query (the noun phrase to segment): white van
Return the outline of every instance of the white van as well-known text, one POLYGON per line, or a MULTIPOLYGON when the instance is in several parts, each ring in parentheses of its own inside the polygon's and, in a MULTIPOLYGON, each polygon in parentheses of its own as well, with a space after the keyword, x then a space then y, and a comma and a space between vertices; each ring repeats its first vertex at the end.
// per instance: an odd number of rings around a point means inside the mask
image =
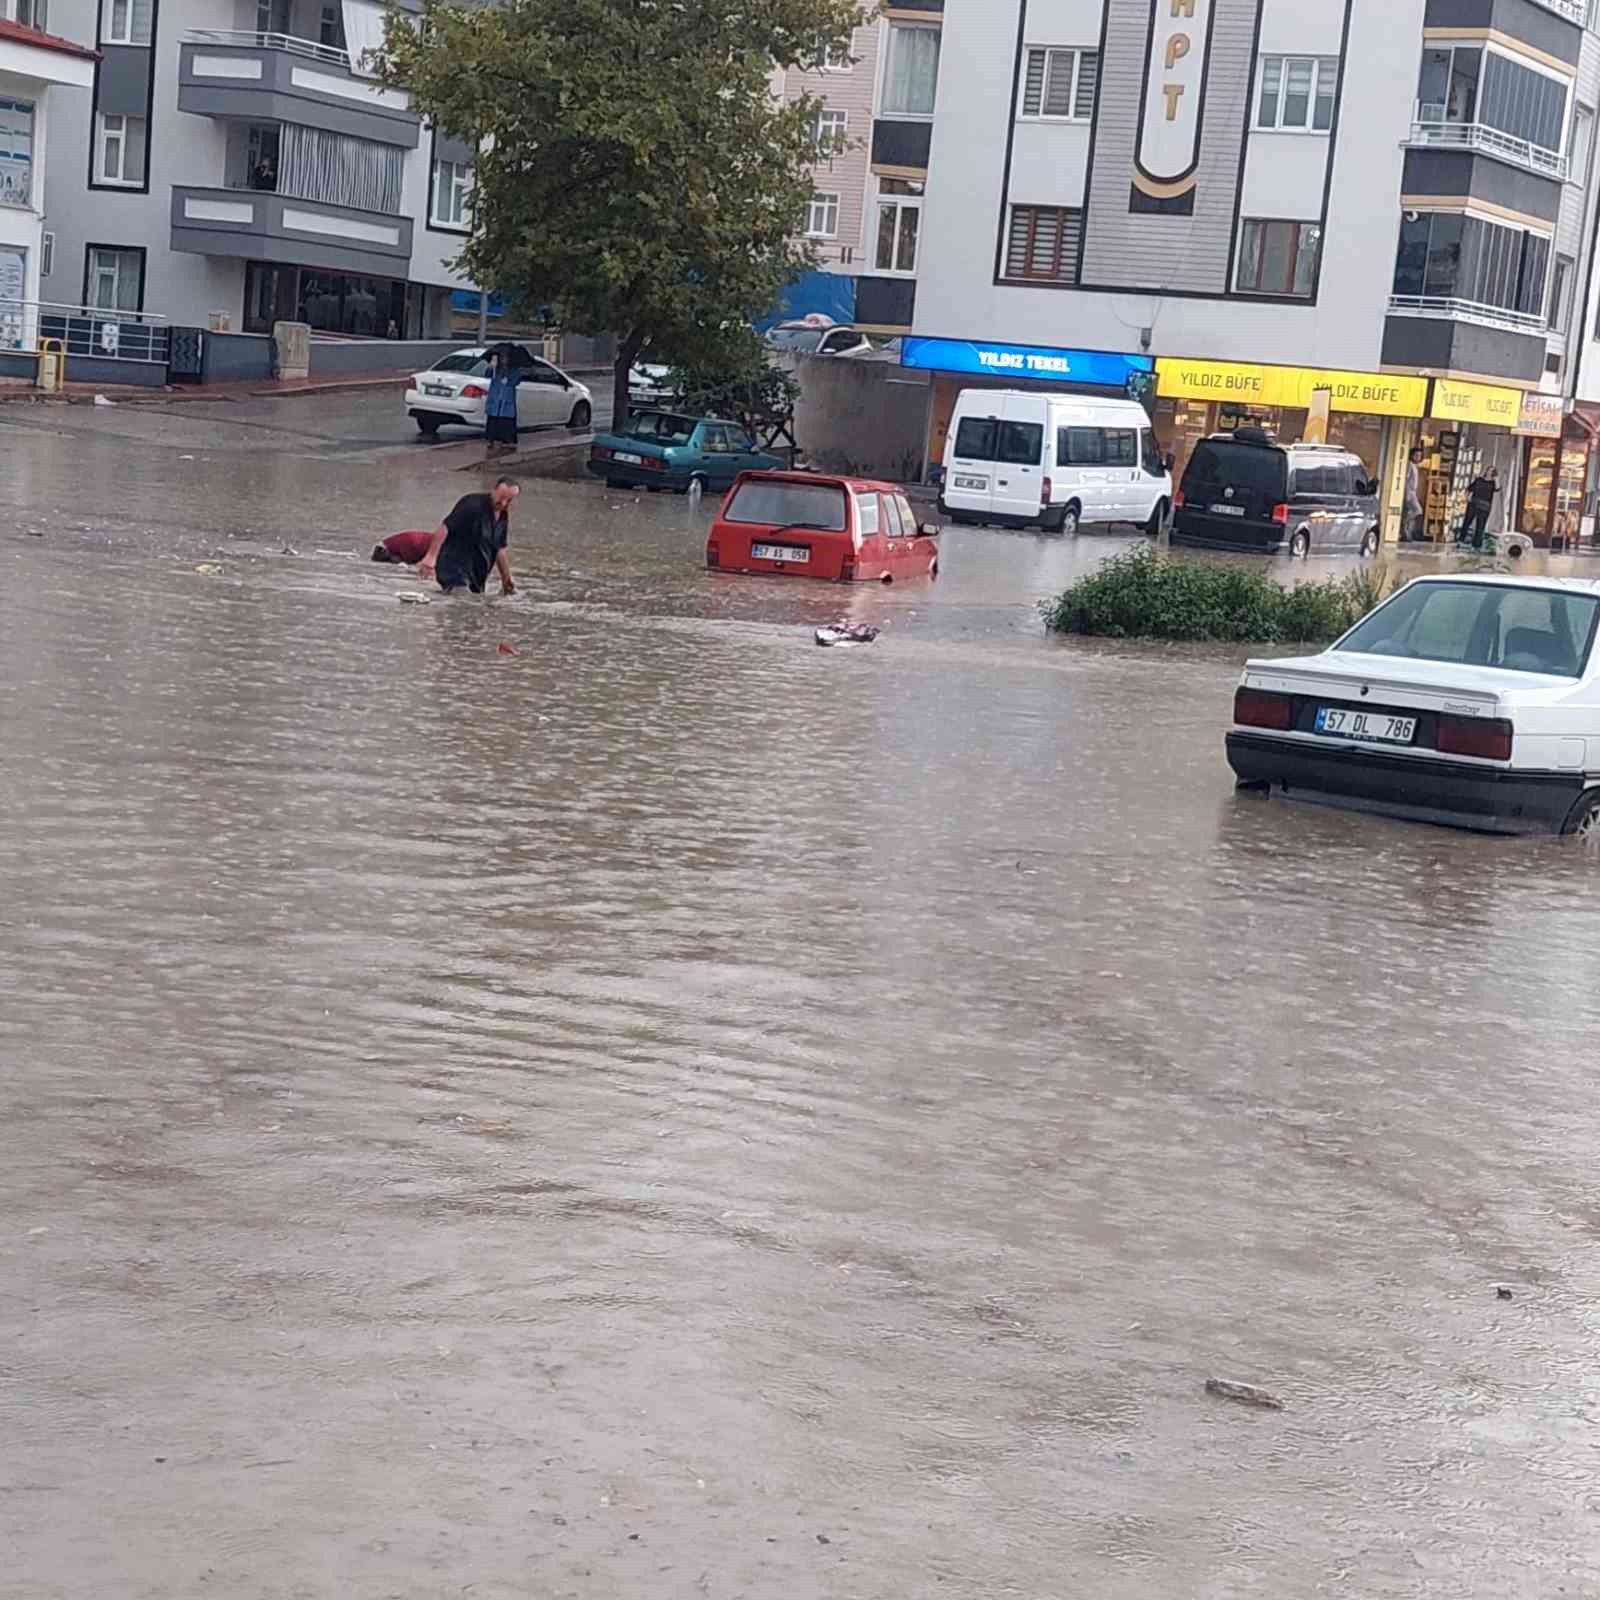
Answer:
POLYGON ((1074 532, 1080 523, 1128 522, 1158 533, 1172 503, 1171 458, 1158 450, 1147 411, 1137 401, 1006 390, 967 389, 958 394, 946 443, 940 510, 949 520, 1016 526, 1038 525, 1051 532, 1074 532))

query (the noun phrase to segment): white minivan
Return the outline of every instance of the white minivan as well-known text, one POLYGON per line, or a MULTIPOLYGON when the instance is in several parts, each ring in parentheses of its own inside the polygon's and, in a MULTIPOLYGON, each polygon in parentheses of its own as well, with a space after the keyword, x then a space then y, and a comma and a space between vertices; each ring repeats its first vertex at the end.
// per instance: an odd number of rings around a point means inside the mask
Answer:
POLYGON ((940 509, 949 520, 1015 526, 1038 525, 1051 532, 1074 532, 1080 523, 1131 523, 1159 533, 1172 502, 1171 458, 1160 453, 1145 408, 1136 401, 1006 390, 967 389, 958 395, 948 432, 940 509))

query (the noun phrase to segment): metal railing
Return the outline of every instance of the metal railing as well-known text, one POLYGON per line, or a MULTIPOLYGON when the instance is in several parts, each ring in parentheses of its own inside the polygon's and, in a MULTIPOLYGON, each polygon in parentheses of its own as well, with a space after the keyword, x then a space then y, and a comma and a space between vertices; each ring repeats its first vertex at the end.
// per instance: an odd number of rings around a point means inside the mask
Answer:
POLYGON ((58 340, 68 357, 166 363, 169 350, 169 328, 166 318, 151 314, 0 297, 0 350, 33 354, 44 340, 58 340))
POLYGON ((295 36, 280 33, 225 30, 198 29, 186 31, 182 42, 190 44, 210 44, 224 47, 268 49, 281 51, 349 69, 350 63, 348 50, 295 36))
POLYGON ((1483 123, 1465 123, 1418 119, 1413 122, 1408 143, 1414 146, 1442 146, 1477 150, 1544 176, 1565 180, 1568 169, 1568 159, 1564 153, 1546 148, 1483 123))
POLYGON ((1390 313, 1431 319, 1456 321, 1514 332, 1544 334, 1547 330, 1546 320, 1542 315, 1525 313, 1458 298, 1402 295, 1390 295, 1389 306, 1390 313))
POLYGON ((1582 27, 1585 21, 1586 8, 1581 0, 1534 0, 1534 3, 1582 27))

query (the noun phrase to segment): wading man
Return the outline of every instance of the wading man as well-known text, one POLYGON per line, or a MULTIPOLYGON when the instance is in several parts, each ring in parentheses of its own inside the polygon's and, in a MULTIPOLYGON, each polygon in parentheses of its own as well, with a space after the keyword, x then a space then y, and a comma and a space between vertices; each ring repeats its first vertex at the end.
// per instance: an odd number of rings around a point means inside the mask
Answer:
POLYGON ((512 479, 500 478, 489 493, 463 496, 434 533, 416 569, 423 579, 434 577, 445 592, 462 589, 483 594, 491 571, 498 572, 504 596, 515 592, 507 551, 509 512, 520 494, 520 486, 512 479))

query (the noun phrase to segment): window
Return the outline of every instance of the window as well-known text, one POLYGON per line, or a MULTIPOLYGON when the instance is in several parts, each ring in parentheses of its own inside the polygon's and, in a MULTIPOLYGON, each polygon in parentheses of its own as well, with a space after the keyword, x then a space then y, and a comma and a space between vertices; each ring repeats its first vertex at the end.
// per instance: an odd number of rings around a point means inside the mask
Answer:
POLYGON ((821 531, 845 532, 848 526, 845 490, 833 485, 816 485, 752 478, 742 483, 735 492, 725 514, 730 522, 812 528, 821 531))
POLYGON ((1304 57, 1271 55, 1262 57, 1256 127, 1269 130, 1325 132, 1331 130, 1339 64, 1336 57, 1304 57))
POLYGON ((1421 123, 1482 124, 1547 151, 1561 152, 1566 121, 1567 82, 1495 51, 1486 52, 1477 46, 1446 46, 1424 50, 1419 77, 1416 117, 1421 123))
POLYGON ((812 196, 808 208, 806 231, 807 236, 812 238, 831 239, 837 236, 840 196, 835 193, 817 193, 812 196))
POLYGON ((53 259, 55 244, 55 233, 46 230, 41 237, 41 248, 40 263, 41 277, 47 278, 53 273, 53 259))
POLYGON ((813 117, 812 128, 814 144, 819 158, 830 158, 843 152, 847 144, 848 113, 844 111, 822 109, 813 117))
POLYGON ((854 43, 854 30, 846 47, 842 50, 830 45, 824 48, 822 70, 829 72, 846 72, 851 70, 854 64, 854 59, 852 54, 854 43))
POLYGON ((433 223, 439 227, 469 231, 471 226, 471 213, 469 198, 472 182, 472 169, 468 164, 436 159, 433 174, 433 223))
POLYGON ((101 42, 111 44, 148 46, 152 43, 154 0, 102 0, 101 13, 101 42))
POLYGON ((1017 465, 1041 465, 1043 454, 1044 424, 1009 421, 999 421, 996 426, 996 446, 994 459, 999 463, 1017 465))
MULTIPOLYGON (((286 122, 280 126, 278 191, 301 199, 398 216, 401 205, 404 153, 399 147, 286 122)), ((434 205, 453 203, 448 193, 442 198, 435 194, 434 205)), ((470 167, 458 168, 470 181, 470 167)))
POLYGON ((1097 52, 1071 49, 1033 48, 1028 50, 1023 89, 1021 116, 1028 118, 1086 121, 1093 116, 1099 63, 1097 52))
POLYGON ((916 272, 922 201, 922 184, 902 180, 884 179, 879 183, 878 227, 874 258, 875 269, 880 272, 910 275, 916 272))
POLYGON ((1164 459, 1152 432, 1143 428, 1140 432, 1141 458, 1143 469, 1148 476, 1162 477, 1166 470, 1164 459))
POLYGON ((884 495, 882 499, 883 510, 886 530, 890 538, 898 538, 904 536, 905 530, 902 523, 899 504, 893 495, 884 495))
POLYGON ((142 250, 90 245, 87 255, 87 305, 97 309, 137 312, 142 309, 144 257, 142 250))
POLYGON ((1076 281, 1082 226, 1082 211, 1075 209, 1018 206, 1013 208, 1006 263, 1006 276, 1010 278, 1071 283, 1076 281))
POLYGON ((143 186, 146 174, 146 123, 144 118, 102 113, 98 117, 98 135, 95 174, 95 183, 118 186, 143 186))
POLYGON ((1593 140, 1594 112, 1592 108, 1579 104, 1574 109, 1568 144, 1568 179, 1581 186, 1586 182, 1593 140))
POLYGON ((0 205, 27 208, 32 202, 34 106, 30 101, 0 97, 0 205))
POLYGON ((30 27, 47 32, 48 22, 47 0, 17 0, 15 20, 21 25, 30 27))
POLYGON ((1242 220, 1236 289, 1241 292, 1310 298, 1315 288, 1322 230, 1317 223, 1263 219, 1242 220))
POLYGON ((325 47, 341 51, 347 48, 342 4, 325 4, 321 7, 319 29, 319 42, 325 47))
POLYGON ((876 535, 879 531, 880 523, 879 501, 875 494, 865 494, 856 496, 856 528, 864 536, 876 535))
POLYGON ((1571 298, 1575 267, 1573 259, 1566 256, 1556 256, 1551 287, 1549 325, 1552 330, 1564 334, 1568 327, 1571 311, 1571 298))
POLYGON ((889 115, 931 116, 934 112, 942 32, 937 28, 893 24, 890 28, 882 100, 882 110, 889 115))
POLYGON ((995 459, 996 420, 989 418, 967 417, 962 419, 957 429, 955 449, 956 456, 972 460, 988 461, 995 459))
POLYGON ((287 35, 290 30, 289 0, 256 0, 256 32, 261 35, 287 35))
POLYGON ((1531 317, 1543 316, 1550 241, 1548 236, 1458 213, 1412 213, 1402 222, 1393 289, 1396 297, 1459 301, 1531 317))
POLYGON ((1105 429, 1094 427, 1069 426, 1058 429, 1057 458, 1059 464, 1079 466, 1135 466, 1138 462, 1136 429, 1105 429))

